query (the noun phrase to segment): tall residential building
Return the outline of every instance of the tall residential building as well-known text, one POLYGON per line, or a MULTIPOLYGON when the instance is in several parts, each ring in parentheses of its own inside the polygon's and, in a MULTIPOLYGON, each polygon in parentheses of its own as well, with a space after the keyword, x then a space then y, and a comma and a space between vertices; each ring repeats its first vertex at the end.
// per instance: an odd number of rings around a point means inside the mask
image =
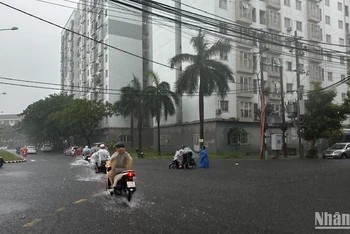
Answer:
MULTIPOLYGON (((174 1, 158 0, 162 3, 220 20, 228 22, 217 28, 217 32, 225 33, 229 24, 235 24, 234 29, 240 31, 235 34, 236 38, 230 37, 234 48, 229 54, 222 54, 216 58, 229 65, 234 73, 236 83, 228 83, 231 90, 226 98, 222 99, 217 95, 205 98, 205 143, 211 151, 234 150, 236 145, 240 145, 240 150, 257 152, 260 142, 260 125, 258 113, 260 103, 258 94, 260 74, 261 69, 264 80, 263 87, 268 87, 272 91, 267 100, 273 107, 271 119, 277 120, 281 113, 280 75, 278 66, 282 65, 285 96, 285 102, 296 100, 296 90, 303 92, 305 100, 307 91, 313 90, 315 82, 321 82, 323 87, 327 86, 345 78, 349 64, 349 48, 350 43, 349 34, 349 2, 344 0, 206 0, 204 5, 202 1, 178 0, 174 1), (296 67, 295 51, 293 42, 287 38, 294 36, 295 31, 300 39, 302 51, 298 54, 300 66, 296 67), (239 140, 227 133, 233 125, 240 125, 246 129, 248 136, 241 136, 239 140), (268 43, 259 43, 257 31, 251 29, 260 29, 266 32, 264 39, 268 43), (252 35, 258 39, 248 40, 240 33, 252 35), (297 71, 300 75, 301 85, 297 88, 296 81, 297 71), (260 68, 259 63, 267 64, 260 68)), ((166 121, 162 120, 161 141, 163 149, 177 149, 182 143, 199 150, 198 96, 189 97, 185 95, 182 100, 181 116, 172 116, 166 121)), ((161 63, 168 63, 169 59, 178 53, 195 53, 190 43, 191 37, 197 35, 198 31, 185 24, 179 25, 154 17, 152 35, 153 39, 153 59, 161 63)), ((176 71, 154 64, 154 69, 162 79, 172 84, 176 81, 176 71)), ((297 142, 296 128, 290 127, 287 133, 287 143, 295 148, 297 142)), ((338 94, 335 101, 341 103, 344 99, 348 88, 345 84, 337 87, 338 94)), ((209 42, 215 42, 219 38, 203 28, 209 42)), ((279 129, 270 129, 267 133, 279 132, 279 129)), ((187 23, 192 21, 183 17, 182 21, 187 23)), ((212 30, 211 26, 203 26, 212 30)), ((187 65, 183 63, 182 70, 187 65)))
MULTIPOLYGON (((150 54, 150 46, 146 47, 144 42, 147 37, 147 29, 151 26, 145 28, 142 23, 141 12, 135 12, 130 8, 115 5, 111 1, 101 0, 94 0, 92 1, 80 1, 68 21, 66 27, 68 30, 62 30, 61 43, 61 86, 62 92, 66 92, 70 94, 74 94, 75 98, 85 98, 89 100, 100 99, 113 103, 120 99, 120 88, 126 86, 130 83, 134 75, 142 80, 143 74, 143 66, 152 66, 147 63, 143 64, 143 60, 137 57, 150 54), (120 51, 123 50, 136 55, 134 56, 120 51), (78 35, 70 31, 76 32, 84 36, 78 35), (116 48, 112 48, 106 45, 110 45, 116 48), (100 43, 104 41, 105 45, 100 43)), ((130 118, 125 118, 121 116, 115 116, 111 118, 106 118, 101 124, 98 141, 111 139, 113 137, 118 136, 121 141, 130 142, 130 118)), ((145 130, 145 139, 153 138, 148 136, 145 130)), ((149 145, 153 143, 145 141, 149 145)))

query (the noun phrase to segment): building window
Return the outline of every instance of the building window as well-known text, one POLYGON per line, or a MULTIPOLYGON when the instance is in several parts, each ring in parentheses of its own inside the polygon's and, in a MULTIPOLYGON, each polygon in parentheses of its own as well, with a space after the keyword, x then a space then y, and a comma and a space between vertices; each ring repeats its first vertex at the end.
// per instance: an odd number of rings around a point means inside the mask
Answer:
POLYGON ((340 45, 344 45, 344 39, 343 38, 339 38, 339 43, 340 45))
POLYGON ((342 93, 341 95, 342 97, 342 101, 344 101, 346 97, 346 93, 342 93))
POLYGON ((302 96, 304 93, 304 85, 300 85, 300 89, 299 89, 302 96))
POLYGON ((329 0, 325 0, 325 5, 328 6, 329 6, 329 0))
POLYGON ((246 19, 251 20, 251 13, 250 6, 245 2, 241 1, 239 2, 240 10, 239 8, 240 17, 246 19))
POLYGON ((302 10, 302 5, 301 1, 297 0, 296 1, 296 9, 298 10, 302 10))
POLYGON ((108 61, 108 55, 106 53, 105 58, 105 63, 109 62, 108 61))
POLYGON ((290 0, 284 0, 284 5, 286 6, 290 6, 290 0))
POLYGON ((107 117, 105 117, 105 124, 109 124, 108 123, 109 118, 107 117))
POLYGON ((219 32, 222 34, 227 34, 227 24, 223 23, 219 23, 219 32))
POLYGON ((344 65, 345 63, 345 57, 344 56, 340 56, 340 64, 344 65))
POLYGON ((257 86, 257 81, 255 78, 253 81, 253 93, 256 94, 257 93, 258 85, 257 86))
POLYGON ((328 81, 333 81, 333 73, 331 72, 326 73, 328 74, 328 81))
POLYGON ((327 61, 330 62, 332 61, 332 55, 331 54, 327 54, 327 61))
POLYGON ((219 6, 221 9, 225 9, 226 11, 227 7, 227 0, 219 0, 219 6))
POLYGON ((288 62, 287 60, 286 64, 287 62, 287 71, 292 71, 292 62, 288 62))
POLYGON ((228 59, 228 54, 229 53, 220 51, 220 60, 223 60, 227 61, 228 59))
POLYGON ((130 142, 131 140, 130 135, 120 135, 119 137, 119 141, 124 142, 130 142))
POLYGON ((287 84, 286 88, 287 86, 287 92, 292 92, 293 90, 293 84, 291 83, 287 83, 287 84))
POLYGON ((330 16, 325 16, 325 20, 326 24, 331 25, 331 23, 330 16))
POLYGON ((284 26, 287 27, 292 27, 291 23, 291 19, 290 19, 286 17, 284 19, 284 26))
POLYGON ((256 8, 253 8, 252 11, 252 21, 255 22, 256 22, 256 8))
POLYGON ((338 2, 337 5, 339 11, 342 11, 342 3, 338 2))
POLYGON ((327 43, 331 43, 331 35, 326 34, 326 41, 327 43))
POLYGON ((349 16, 349 7, 345 5, 345 16, 349 16))
POLYGON ((108 68, 105 72, 105 76, 107 79, 108 75, 108 68))
POLYGON ((225 100, 221 100, 220 103, 220 107, 219 110, 220 108, 222 112, 229 112, 229 101, 225 100))
POLYGON ((248 139, 247 134, 234 135, 229 133, 228 134, 228 143, 229 145, 233 145, 248 144, 248 139))
POLYGON ((241 117, 244 118, 251 118, 252 116, 252 103, 248 102, 241 102, 241 117))
POLYGON ((106 9, 105 9, 105 16, 106 18, 108 14, 108 10, 106 9))
POLYGON ((240 76, 240 91, 245 92, 251 92, 252 83, 252 79, 253 78, 249 77, 240 76))
POLYGON ((339 20, 338 21, 338 27, 339 29, 343 29, 343 21, 339 20))
POLYGON ((241 67, 244 68, 251 68, 251 55, 250 53, 241 51, 240 54, 241 67))
POLYGON ((345 75, 341 75, 341 80, 344 80, 345 79, 345 75))
POLYGON ((302 22, 298 21, 296 23, 296 27, 298 31, 302 32, 302 22))
POLYGON ((266 23, 266 12, 262 10, 259 11, 260 17, 260 24, 261 24, 265 25, 266 23))

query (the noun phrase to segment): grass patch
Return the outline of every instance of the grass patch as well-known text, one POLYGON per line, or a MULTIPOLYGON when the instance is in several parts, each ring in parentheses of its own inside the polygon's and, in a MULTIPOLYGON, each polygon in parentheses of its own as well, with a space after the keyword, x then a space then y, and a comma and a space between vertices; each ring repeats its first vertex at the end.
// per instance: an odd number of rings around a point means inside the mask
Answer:
POLYGON ((9 152, 4 150, 0 150, 0 156, 2 156, 4 161, 10 161, 21 160, 23 159, 9 152))

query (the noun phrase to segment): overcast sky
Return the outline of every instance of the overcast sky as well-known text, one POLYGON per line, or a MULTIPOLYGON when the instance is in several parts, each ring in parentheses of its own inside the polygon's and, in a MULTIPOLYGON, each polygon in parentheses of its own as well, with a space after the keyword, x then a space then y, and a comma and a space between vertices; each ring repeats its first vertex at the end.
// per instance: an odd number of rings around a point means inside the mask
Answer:
MULTIPOLYGON (((60 36, 62 30, 4 6, 0 4, 0 29, 14 27, 18 27, 19 31, 0 31, 0 77, 7 77, 27 80, 48 82, 58 84, 60 83, 60 36)), ((4 114, 17 114, 22 112, 28 105, 53 93, 57 93, 60 91, 6 85, 1 82, 29 85, 39 85, 35 84, 11 81, 0 79, 0 94, 6 91, 7 95, 0 95, 0 111, 4 114)), ((0 1, 64 26, 73 10, 72 9, 52 5, 34 0, 0 0, 0 1)), ((63 0, 48 0, 46 1, 72 6, 77 6, 74 4, 70 4, 63 0)), ((45 86, 59 88, 59 86, 49 86, 45 86)))

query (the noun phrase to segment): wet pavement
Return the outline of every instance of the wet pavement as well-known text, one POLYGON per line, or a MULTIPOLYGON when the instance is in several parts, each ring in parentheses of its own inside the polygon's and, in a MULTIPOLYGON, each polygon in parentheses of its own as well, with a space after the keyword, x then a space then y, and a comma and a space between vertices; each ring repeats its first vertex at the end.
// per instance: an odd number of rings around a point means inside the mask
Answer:
POLYGON ((89 164, 79 158, 57 154, 40 154, 27 156, 27 163, 6 164, 0 170, 0 233, 104 233, 108 232, 113 233, 315 233, 315 219, 315 212, 341 212, 350 213, 350 160, 280 160, 276 161, 238 160, 238 167, 235 160, 211 160, 211 169, 178 170, 168 169, 169 160, 145 159, 134 159, 137 190, 131 204, 124 199, 109 196, 105 191, 106 176, 94 173, 89 164))

